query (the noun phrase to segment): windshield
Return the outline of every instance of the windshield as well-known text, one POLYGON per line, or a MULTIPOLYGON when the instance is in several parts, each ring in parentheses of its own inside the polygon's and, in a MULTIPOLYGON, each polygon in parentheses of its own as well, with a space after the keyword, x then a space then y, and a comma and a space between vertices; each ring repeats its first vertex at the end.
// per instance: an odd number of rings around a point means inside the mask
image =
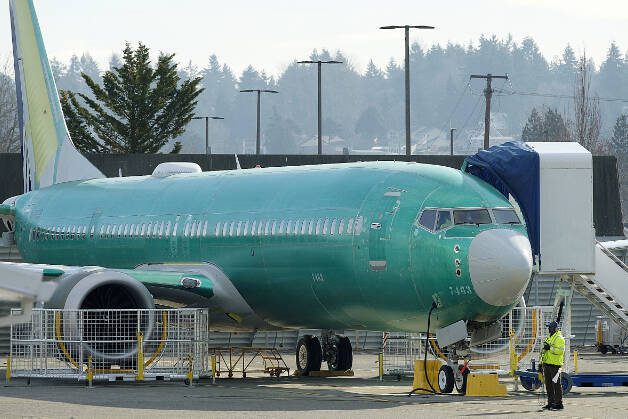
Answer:
POLYGON ((438 231, 439 230, 447 228, 453 225, 453 223, 451 217, 451 212, 448 210, 440 210, 439 212, 438 210, 438 215, 435 229, 438 231))
POLYGON ((472 210, 454 210, 454 225, 474 224, 478 225, 483 224, 491 224, 492 222, 488 209, 474 209, 472 210))
POLYGON ((495 220, 496 224, 520 224, 521 222, 515 211, 512 209, 493 209, 493 213, 495 220))

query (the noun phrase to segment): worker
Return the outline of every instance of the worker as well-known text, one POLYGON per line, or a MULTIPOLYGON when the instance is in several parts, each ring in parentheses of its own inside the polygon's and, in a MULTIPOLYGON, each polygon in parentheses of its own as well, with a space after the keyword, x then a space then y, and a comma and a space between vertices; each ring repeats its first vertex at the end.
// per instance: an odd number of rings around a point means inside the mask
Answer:
POLYGON ((557 322, 553 321, 547 324, 549 332, 544 342, 543 350, 541 356, 542 367, 548 400, 547 405, 543 409, 555 411, 563 409, 562 396, 562 391, 560 375, 564 361, 565 340, 558 328, 557 322))

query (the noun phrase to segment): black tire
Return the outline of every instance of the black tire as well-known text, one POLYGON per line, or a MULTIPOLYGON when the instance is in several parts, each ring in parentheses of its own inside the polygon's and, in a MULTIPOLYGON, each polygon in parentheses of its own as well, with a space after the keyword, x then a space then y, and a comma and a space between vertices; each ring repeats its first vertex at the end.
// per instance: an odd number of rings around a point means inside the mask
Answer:
POLYGON ((320 371, 322 360, 322 351, 320 343, 317 337, 309 335, 305 335, 298 341, 296 349, 296 362, 297 370, 303 375, 308 375, 312 371, 320 371))
MULTIPOLYGON (((522 377, 524 376, 520 377, 520 382, 524 388, 528 391, 535 391, 539 389, 541 387, 542 383, 537 379, 528 377, 522 377)), ((531 368, 526 371, 532 372, 531 368)))
POLYGON ((467 377, 470 372, 470 370, 462 365, 458 365, 458 373, 455 374, 454 380, 454 384, 456 389, 459 394, 466 394, 467 377))
POLYGON ((453 369, 448 365, 442 365, 439 371, 438 378, 438 388, 441 393, 447 394, 452 393, 454 386, 455 381, 453 369))
POLYGON ((351 369, 353 360, 351 343, 349 337, 335 336, 336 356, 335 362, 332 362, 330 365, 332 371, 346 371, 351 369))
POLYGON ((571 390, 573 386, 573 380, 571 376, 567 373, 563 372, 561 374, 561 386, 563 394, 564 395, 568 395, 571 390))
POLYGON ((600 351, 603 355, 607 354, 608 350, 608 347, 606 345, 602 345, 600 346, 599 347, 599 353, 600 351))

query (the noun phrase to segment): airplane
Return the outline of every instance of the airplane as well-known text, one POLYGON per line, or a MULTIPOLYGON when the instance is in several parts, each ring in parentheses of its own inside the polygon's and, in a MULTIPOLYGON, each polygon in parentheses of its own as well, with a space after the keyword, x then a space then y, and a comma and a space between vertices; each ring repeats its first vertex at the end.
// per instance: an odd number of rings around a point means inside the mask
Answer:
POLYGON ((297 368, 305 374, 319 370, 324 360, 332 370, 347 370, 353 365, 350 339, 334 332, 347 329, 428 332, 428 321, 437 330, 463 324, 464 338, 492 327, 519 302, 531 278, 533 259, 525 224, 511 203, 499 191, 478 178, 456 169, 407 162, 378 162, 207 172, 190 163, 164 163, 148 176, 107 178, 75 149, 67 130, 32 0, 10 0, 21 139, 23 146, 25 193, 0 204, 0 216, 26 263, 0 263, 0 287, 18 292, 22 283, 32 303, 50 309, 127 309, 165 307, 206 307, 212 311, 212 330, 321 329, 321 336, 303 336, 296 348, 297 368))

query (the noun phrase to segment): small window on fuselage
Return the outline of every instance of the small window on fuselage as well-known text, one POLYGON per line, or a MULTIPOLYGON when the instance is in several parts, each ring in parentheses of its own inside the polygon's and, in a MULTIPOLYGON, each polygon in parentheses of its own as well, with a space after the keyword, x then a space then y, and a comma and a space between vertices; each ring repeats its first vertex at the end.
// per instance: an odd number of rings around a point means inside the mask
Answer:
POLYGON ((454 224, 457 225, 474 224, 478 225, 485 224, 491 224, 492 222, 488 209, 466 209, 464 210, 454 210, 454 224))
POLYGON ((424 210, 420 217, 419 222, 420 225, 427 229, 431 231, 435 230, 434 229, 437 213, 437 211, 432 209, 427 209, 429 210, 424 210))
POLYGON ((521 224, 519 217, 513 209, 493 209, 493 214, 496 224, 521 224))

